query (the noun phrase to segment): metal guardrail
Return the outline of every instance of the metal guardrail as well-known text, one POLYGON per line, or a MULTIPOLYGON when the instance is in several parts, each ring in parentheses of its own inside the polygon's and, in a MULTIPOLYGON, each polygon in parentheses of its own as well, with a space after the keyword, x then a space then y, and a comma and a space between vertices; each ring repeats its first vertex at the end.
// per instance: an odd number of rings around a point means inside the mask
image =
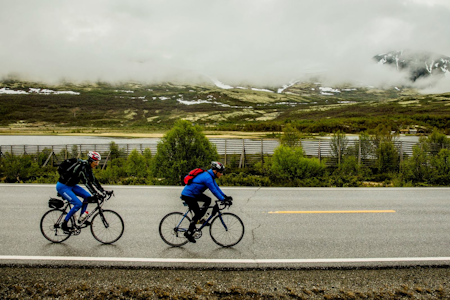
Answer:
MULTIPOLYGON (((279 145, 279 141, 274 139, 209 139, 215 145, 220 156, 226 163, 233 156, 239 155, 240 165, 256 160, 264 160, 264 155, 272 155, 274 151, 279 145)), ((38 154, 46 152, 54 154, 58 160, 66 158, 79 156, 85 154, 89 151, 98 151, 102 156, 107 157, 110 152, 110 144, 66 144, 64 145, 0 145, 0 154, 8 153, 16 155, 29 154, 38 154)), ((306 156, 311 157, 316 157, 320 159, 327 158, 330 164, 337 164, 336 156, 332 151, 332 147, 331 140, 324 139, 310 140, 304 140, 300 141, 306 156)), ((121 152, 126 157, 135 149, 142 153, 146 149, 150 149, 152 155, 156 153, 159 140, 148 143, 125 143, 127 144, 116 143, 115 145, 121 152)), ((395 141, 394 144, 398 151, 401 158, 412 155, 413 148, 418 142, 402 141, 395 141)), ((346 145, 347 149, 351 147, 359 147, 359 140, 349 140, 346 145)), ((360 163, 374 158, 369 157, 358 157, 360 163)))

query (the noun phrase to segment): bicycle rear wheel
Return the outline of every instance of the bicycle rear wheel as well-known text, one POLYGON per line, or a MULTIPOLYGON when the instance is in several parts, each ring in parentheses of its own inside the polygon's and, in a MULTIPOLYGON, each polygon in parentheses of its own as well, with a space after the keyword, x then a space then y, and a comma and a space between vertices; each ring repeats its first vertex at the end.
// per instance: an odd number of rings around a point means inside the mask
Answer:
MULTIPOLYGON (((65 211, 58 209, 53 209, 46 212, 41 219, 40 226, 41 232, 46 239, 54 243, 60 243, 66 240, 71 236, 71 232, 65 234, 61 228, 61 225, 64 219, 67 214, 65 211)), ((68 222, 68 228, 72 227, 73 217, 68 222)))
POLYGON ((179 247, 185 245, 188 241, 184 235, 184 233, 188 230, 191 219, 188 216, 184 217, 184 214, 180 212, 173 212, 166 215, 161 221, 159 225, 159 232, 161 237, 164 242, 171 246, 175 247, 179 247))
POLYGON ((93 217, 91 225, 91 232, 94 238, 98 241, 104 244, 110 244, 115 242, 120 239, 123 234, 124 230, 124 223, 120 215, 114 211, 110 210, 103 210, 99 212, 93 217))
POLYGON ((223 247, 230 247, 235 245, 240 242, 243 237, 244 233, 244 225, 241 219, 237 215, 230 213, 223 213, 220 215, 218 215, 212 220, 210 228, 210 235, 213 241, 217 244, 223 247))

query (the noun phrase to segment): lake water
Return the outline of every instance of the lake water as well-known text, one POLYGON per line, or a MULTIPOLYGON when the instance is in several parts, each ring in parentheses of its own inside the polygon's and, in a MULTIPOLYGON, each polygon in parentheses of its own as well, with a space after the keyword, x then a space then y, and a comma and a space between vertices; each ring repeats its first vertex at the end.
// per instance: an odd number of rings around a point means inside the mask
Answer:
POLYGON ((124 138, 106 137, 84 136, 32 136, 22 135, 18 136, 12 135, 0 135, 0 145, 55 145, 78 144, 108 144, 113 141, 118 144, 136 143, 140 144, 153 143, 159 140, 159 138, 124 138))

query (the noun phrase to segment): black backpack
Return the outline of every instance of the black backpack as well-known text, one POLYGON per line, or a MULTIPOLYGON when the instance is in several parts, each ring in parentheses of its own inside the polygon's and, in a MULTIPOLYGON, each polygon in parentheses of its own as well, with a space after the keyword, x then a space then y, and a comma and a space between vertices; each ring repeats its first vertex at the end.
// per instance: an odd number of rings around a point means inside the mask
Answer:
POLYGON ((58 170, 57 170, 60 175, 61 180, 64 181, 61 183, 67 183, 71 178, 73 174, 75 168, 78 163, 79 160, 76 158, 65 159, 58 167, 58 170))
POLYGON ((184 185, 188 185, 191 184, 193 179, 198 175, 206 171, 205 169, 200 168, 196 168, 192 170, 184 177, 183 183, 184 185))

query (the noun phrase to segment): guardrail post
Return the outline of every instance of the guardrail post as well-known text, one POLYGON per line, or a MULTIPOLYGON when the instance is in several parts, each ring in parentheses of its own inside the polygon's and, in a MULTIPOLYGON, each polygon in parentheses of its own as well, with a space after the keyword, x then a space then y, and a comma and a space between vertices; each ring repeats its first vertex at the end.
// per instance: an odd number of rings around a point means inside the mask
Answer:
POLYGON ((321 140, 319 140, 318 153, 318 157, 320 163, 321 161, 321 140))
POLYGON ((400 142, 400 165, 399 169, 401 169, 401 167, 403 160, 403 147, 402 143, 403 144, 401 140, 400 142))
POLYGON ((224 146, 225 150, 224 159, 224 165, 227 165, 227 139, 225 139, 225 143, 224 146))
POLYGON ((339 137, 338 146, 338 166, 340 166, 341 158, 341 140, 339 137))
POLYGON ((239 168, 241 168, 245 166, 245 139, 242 139, 243 142, 242 147, 242 151, 240 159, 239 168))
POLYGON ((358 149, 359 147, 358 154, 358 165, 361 165, 361 150, 362 152, 361 147, 361 140, 359 140, 359 145, 358 149))
POLYGON ((105 161, 102 167, 102 170, 104 170, 110 157, 111 151, 109 151, 108 156, 107 156, 105 161))
POLYGON ((261 140, 261 166, 263 169, 264 163, 264 150, 263 143, 263 139, 261 138, 260 142, 261 140))

